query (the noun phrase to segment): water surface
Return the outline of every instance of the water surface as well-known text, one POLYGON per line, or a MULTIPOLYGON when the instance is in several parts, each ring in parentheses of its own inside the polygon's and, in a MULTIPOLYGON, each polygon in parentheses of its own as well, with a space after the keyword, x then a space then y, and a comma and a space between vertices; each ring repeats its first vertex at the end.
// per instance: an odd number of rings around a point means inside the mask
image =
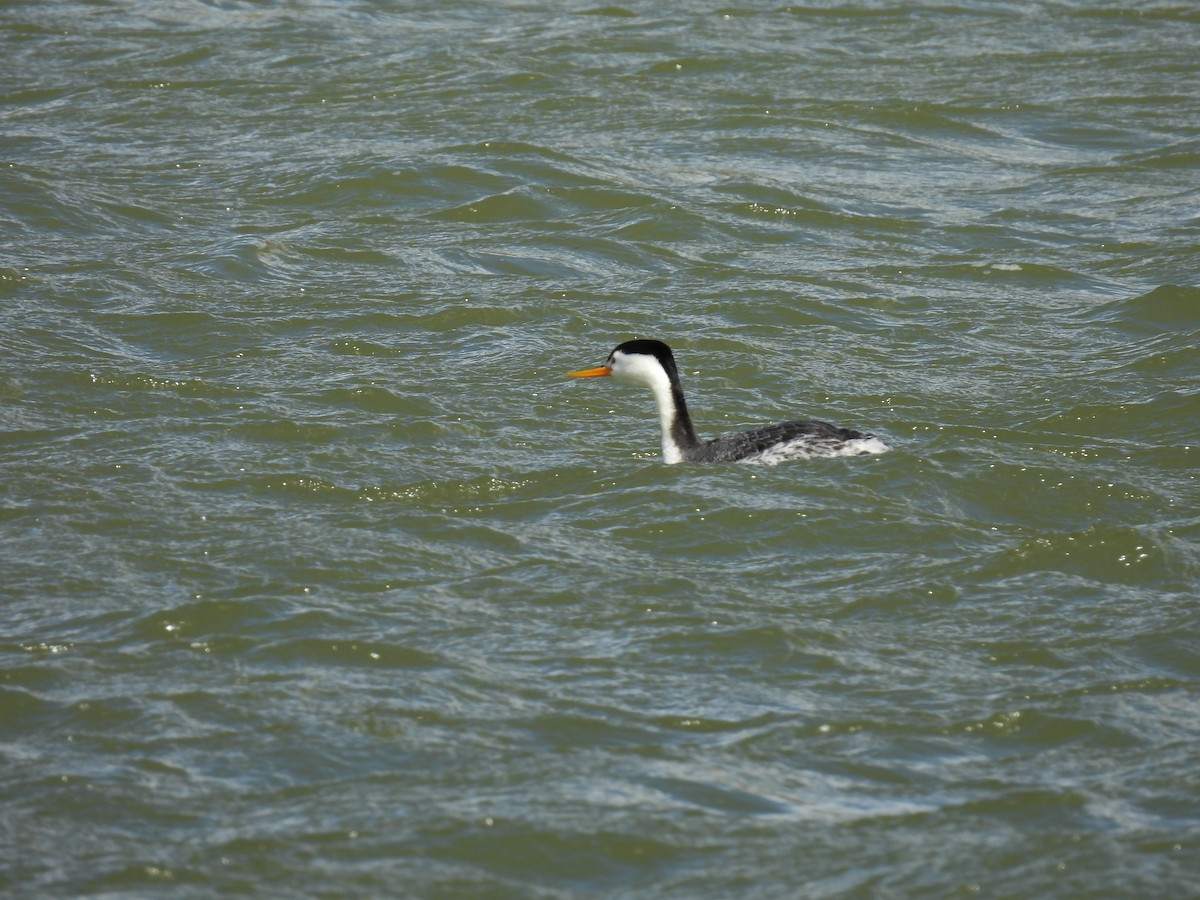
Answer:
POLYGON ((0 891, 16 896, 260 895, 572 897, 1186 896, 1200 875, 1198 463, 1200 16, 1188 4, 898 4, 129 2, 7 3, 0 11, 6 78, 0 93, 0 594, 0 891), (702 435, 806 416, 876 431, 896 447, 885 456, 760 467, 663 466, 650 396, 612 384, 564 379, 634 336, 672 343, 702 435))

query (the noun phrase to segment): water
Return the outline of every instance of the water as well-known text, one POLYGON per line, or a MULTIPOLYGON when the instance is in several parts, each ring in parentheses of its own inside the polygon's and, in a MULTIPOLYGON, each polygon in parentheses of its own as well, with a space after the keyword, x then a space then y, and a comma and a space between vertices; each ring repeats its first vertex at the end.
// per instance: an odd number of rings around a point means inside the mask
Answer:
POLYGON ((0 11, 5 77, 0 98, 0 499, 0 891, 8 895, 655 897, 1180 897, 1200 876, 1198 498, 1200 16, 1190 4, 992 3, 978 5, 186 2, 8 3, 0 11), (673 343, 702 436, 807 415, 878 432, 896 448, 884 456, 759 467, 662 466, 650 396, 612 384, 564 379, 639 335, 673 343))

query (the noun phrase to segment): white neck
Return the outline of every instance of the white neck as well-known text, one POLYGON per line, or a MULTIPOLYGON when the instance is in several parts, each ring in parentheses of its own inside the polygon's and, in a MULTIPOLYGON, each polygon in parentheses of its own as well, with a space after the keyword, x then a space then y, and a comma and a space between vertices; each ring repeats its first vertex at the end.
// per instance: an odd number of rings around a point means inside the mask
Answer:
POLYGON ((672 425, 678 415, 672 394, 669 382, 665 375, 650 385, 652 391, 654 395, 660 421, 662 450, 664 462, 668 464, 680 463, 683 459, 683 451, 672 437, 671 432, 672 425))
POLYGON ((682 462, 684 458, 684 450, 672 435, 672 428, 684 413, 677 408, 669 377, 663 367, 653 357, 636 354, 629 355, 617 353, 613 356, 612 374, 617 380, 649 388, 654 396, 659 417, 662 437, 662 449, 664 462, 671 464, 682 462))

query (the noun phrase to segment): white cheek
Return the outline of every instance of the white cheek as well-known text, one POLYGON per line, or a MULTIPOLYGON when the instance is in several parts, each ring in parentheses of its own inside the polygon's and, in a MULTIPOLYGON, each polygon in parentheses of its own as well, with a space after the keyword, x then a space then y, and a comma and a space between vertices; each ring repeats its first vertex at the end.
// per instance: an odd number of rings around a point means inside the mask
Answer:
POLYGON ((665 377, 657 362, 651 359, 647 360, 640 357, 630 357, 620 356, 614 358, 611 365, 613 378, 624 383, 641 386, 654 387, 657 381, 665 377))

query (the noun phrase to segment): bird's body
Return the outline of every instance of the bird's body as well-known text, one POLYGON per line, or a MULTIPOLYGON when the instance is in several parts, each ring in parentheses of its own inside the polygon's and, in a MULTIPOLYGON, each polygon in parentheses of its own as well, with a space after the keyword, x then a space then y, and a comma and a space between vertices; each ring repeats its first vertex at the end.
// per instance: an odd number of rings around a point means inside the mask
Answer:
POLYGON ((636 340, 623 343, 613 350, 604 366, 568 374, 573 377, 612 376, 620 381, 650 388, 655 397, 661 425, 663 458, 666 463, 691 462, 735 462, 771 464, 797 459, 873 454, 888 451, 888 445, 874 435, 813 420, 791 421, 704 441, 699 439, 689 415, 673 354, 667 344, 654 340, 636 340))

